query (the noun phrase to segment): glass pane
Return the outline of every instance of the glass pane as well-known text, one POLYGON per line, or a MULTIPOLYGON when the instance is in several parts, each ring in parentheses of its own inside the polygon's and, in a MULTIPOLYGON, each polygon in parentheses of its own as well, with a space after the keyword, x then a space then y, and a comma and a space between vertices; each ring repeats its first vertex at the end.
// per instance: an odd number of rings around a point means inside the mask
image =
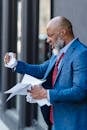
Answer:
MULTIPOLYGON (((45 59, 46 48, 46 44, 45 44, 47 36, 46 33, 46 27, 49 20, 50 20, 51 11, 50 7, 51 9, 50 5, 51 5, 50 1, 51 2, 50 0, 40 0, 39 9, 39 63, 42 63, 45 59)), ((44 121, 43 116, 42 118, 42 114, 40 110, 40 108, 38 105, 38 122, 44 130, 47 130, 47 126, 45 122, 44 121)))
MULTIPOLYGON (((21 0, 20 1, 18 0, 17 3, 17 59, 20 59, 21 47, 21 0)), ((15 109, 17 113, 19 110, 19 96, 15 96, 8 102, 9 106, 8 104, 9 108, 14 109, 15 109)), ((16 77, 17 75, 16 82, 16 83, 20 81, 21 77, 20 78, 20 74, 17 73, 16 77)))
POLYGON ((50 12, 51 9, 50 8, 51 3, 50 2, 52 1, 48 0, 43 0, 45 1, 40 0, 40 3, 39 8, 40 6, 39 15, 39 61, 40 63, 44 61, 45 57, 45 49, 46 51, 45 46, 45 41, 47 40, 45 40, 47 37, 46 32, 46 28, 47 24, 50 19, 51 10, 50 12))

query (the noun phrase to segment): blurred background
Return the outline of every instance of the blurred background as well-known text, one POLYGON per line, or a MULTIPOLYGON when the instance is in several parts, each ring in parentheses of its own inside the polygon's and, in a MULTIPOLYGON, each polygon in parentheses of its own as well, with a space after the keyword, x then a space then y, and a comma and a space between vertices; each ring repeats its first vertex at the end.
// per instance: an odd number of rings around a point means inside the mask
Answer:
POLYGON ((51 56, 51 52, 49 47, 46 43, 47 34, 46 33, 46 26, 49 21, 52 17, 59 16, 64 16, 66 17, 72 22, 75 35, 77 37, 85 44, 87 44, 87 35, 86 37, 87 29, 87 17, 86 12, 87 4, 87 0, 56 0, 0 0, 0 129, 7 130, 48 130, 48 128, 45 122, 40 111, 40 107, 36 104, 31 104, 27 103, 25 97, 23 96, 17 96, 11 99, 9 102, 5 103, 7 96, 3 94, 4 91, 10 88, 17 83, 21 81, 22 75, 14 73, 6 68, 4 67, 3 58, 6 52, 11 51, 17 53, 17 59, 20 60, 24 60, 25 62, 38 64, 49 58, 51 56))

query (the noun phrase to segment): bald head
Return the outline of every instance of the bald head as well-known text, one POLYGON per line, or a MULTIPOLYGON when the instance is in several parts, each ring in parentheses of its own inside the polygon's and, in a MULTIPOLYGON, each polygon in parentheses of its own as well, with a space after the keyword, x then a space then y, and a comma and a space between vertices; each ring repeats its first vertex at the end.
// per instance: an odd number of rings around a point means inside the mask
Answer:
POLYGON ((70 21, 64 17, 60 16, 56 17, 50 20, 47 26, 48 29, 50 27, 57 30, 57 28, 61 28, 66 29, 71 32, 72 32, 72 25, 70 21))

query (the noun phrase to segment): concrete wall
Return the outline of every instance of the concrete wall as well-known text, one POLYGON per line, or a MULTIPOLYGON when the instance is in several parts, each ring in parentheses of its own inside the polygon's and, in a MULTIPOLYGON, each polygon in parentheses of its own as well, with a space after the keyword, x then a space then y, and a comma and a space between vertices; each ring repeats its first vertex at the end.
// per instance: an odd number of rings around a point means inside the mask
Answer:
POLYGON ((79 37, 79 38, 81 41, 86 43, 87 45, 87 17, 86 13, 87 7, 87 0, 54 0, 53 5, 54 9, 53 10, 53 14, 54 16, 61 15, 67 17, 72 23, 74 28, 74 32, 77 37, 79 37))

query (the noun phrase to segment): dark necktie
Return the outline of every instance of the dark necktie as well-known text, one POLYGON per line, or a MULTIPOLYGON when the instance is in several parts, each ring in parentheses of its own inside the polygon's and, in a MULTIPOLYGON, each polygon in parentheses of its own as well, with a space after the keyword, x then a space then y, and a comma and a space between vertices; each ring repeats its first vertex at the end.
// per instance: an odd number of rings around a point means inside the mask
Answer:
MULTIPOLYGON (((53 71, 52 76, 52 87, 53 87, 58 73, 58 66, 60 62, 64 55, 64 53, 62 53, 56 61, 53 71)), ((53 125, 53 109, 51 105, 50 112, 50 120, 53 125)))

